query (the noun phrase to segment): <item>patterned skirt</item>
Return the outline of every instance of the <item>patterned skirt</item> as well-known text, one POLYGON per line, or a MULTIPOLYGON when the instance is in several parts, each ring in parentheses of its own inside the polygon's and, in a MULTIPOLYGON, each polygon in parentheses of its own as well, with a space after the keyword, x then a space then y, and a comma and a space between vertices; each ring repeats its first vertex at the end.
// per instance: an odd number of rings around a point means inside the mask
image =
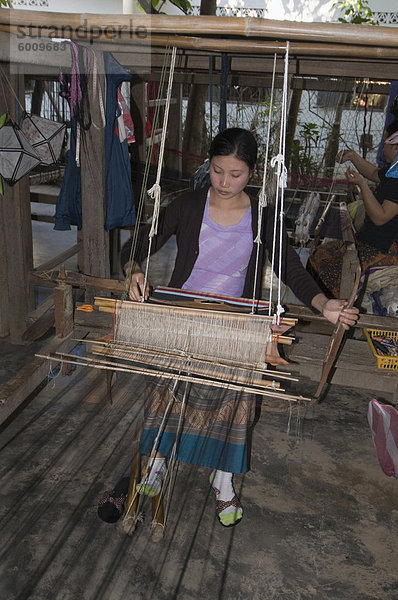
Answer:
MULTIPOLYGON (((332 240, 317 247, 315 253, 309 258, 308 269, 324 290, 335 298, 339 298, 343 257, 346 250, 345 242, 338 240, 332 240)), ((363 274, 371 268, 386 266, 398 265, 398 245, 395 241, 387 254, 375 248, 358 240, 357 245, 358 254, 363 274)))
POLYGON ((255 414, 256 396, 247 393, 195 384, 189 385, 184 408, 182 404, 187 383, 179 382, 177 389, 173 391, 173 383, 157 382, 152 380, 147 383, 145 406, 144 426, 140 442, 140 453, 150 454, 160 430, 159 438, 156 444, 156 451, 169 458, 175 445, 175 458, 180 461, 201 466, 205 466, 233 473, 245 473, 248 469, 248 444, 251 427, 254 421, 255 414), (163 418, 167 411, 167 419, 163 418))

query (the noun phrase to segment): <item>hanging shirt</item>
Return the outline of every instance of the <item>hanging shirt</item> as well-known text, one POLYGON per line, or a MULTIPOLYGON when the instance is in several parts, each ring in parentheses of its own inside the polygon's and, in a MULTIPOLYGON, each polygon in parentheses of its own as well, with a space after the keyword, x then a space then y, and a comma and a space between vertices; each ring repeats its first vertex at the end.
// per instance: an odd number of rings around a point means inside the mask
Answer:
POLYGON ((247 269, 253 246, 253 237, 251 213, 250 206, 238 224, 227 226, 222 226, 211 219, 209 208, 209 193, 207 198, 199 238, 199 254, 188 280, 183 284, 182 288, 210 293, 219 293, 238 297, 242 296, 247 269))

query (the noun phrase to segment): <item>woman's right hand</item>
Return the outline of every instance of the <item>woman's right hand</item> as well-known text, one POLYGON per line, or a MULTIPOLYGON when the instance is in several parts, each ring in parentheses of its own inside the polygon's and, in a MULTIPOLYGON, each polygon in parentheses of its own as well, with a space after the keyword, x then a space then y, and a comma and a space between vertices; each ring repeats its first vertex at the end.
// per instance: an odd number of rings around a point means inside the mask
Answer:
POLYGON ((144 291, 145 276, 142 271, 137 269, 131 275, 131 279, 129 289, 129 298, 133 301, 141 302, 143 295, 146 300, 149 296, 149 285, 147 281, 144 291))
POLYGON ((337 153, 336 158, 336 162, 340 164, 351 160, 352 162, 352 159, 355 154, 354 150, 349 149, 345 149, 337 153))

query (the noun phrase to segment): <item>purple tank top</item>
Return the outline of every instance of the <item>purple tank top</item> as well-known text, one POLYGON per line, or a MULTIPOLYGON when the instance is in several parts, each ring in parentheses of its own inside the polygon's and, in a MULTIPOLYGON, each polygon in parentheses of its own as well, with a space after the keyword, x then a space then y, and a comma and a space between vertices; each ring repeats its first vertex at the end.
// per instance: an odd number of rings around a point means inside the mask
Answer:
POLYGON ((250 206, 239 223, 229 226, 222 226, 212 220, 209 213, 209 193, 208 195, 199 237, 199 254, 192 271, 187 280, 181 288, 212 293, 217 293, 239 297, 242 296, 247 269, 253 246, 253 237, 251 211, 250 206))

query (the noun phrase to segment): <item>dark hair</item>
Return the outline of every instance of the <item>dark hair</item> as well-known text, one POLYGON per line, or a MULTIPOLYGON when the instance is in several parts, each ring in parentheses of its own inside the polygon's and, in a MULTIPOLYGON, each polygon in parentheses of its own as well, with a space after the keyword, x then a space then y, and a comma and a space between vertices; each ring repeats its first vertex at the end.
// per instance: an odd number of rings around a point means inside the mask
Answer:
POLYGON ((224 156, 233 155, 247 164, 250 170, 253 170, 255 166, 257 158, 257 142, 253 134, 248 130, 235 127, 226 129, 217 134, 210 145, 209 154, 210 161, 215 156, 224 156))
POLYGON ((394 115, 395 119, 398 119, 398 94, 393 100, 389 109, 390 114, 394 115))
POLYGON ((388 124, 385 128, 385 133, 387 137, 391 136, 394 133, 398 131, 398 118, 395 118, 393 121, 388 124))

